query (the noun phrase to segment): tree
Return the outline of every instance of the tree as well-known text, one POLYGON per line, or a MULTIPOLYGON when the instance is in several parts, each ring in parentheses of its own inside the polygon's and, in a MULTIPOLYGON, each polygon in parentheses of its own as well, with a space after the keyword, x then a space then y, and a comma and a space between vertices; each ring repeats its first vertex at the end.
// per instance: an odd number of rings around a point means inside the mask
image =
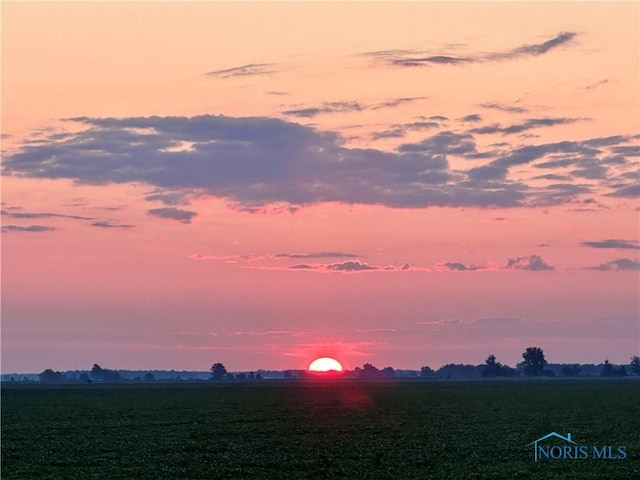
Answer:
POLYGON ((96 380, 104 382, 118 382, 122 380, 119 372, 115 370, 103 369, 98 364, 94 364, 91 371, 91 377, 96 380))
POLYGON ((568 365, 562 366, 560 374, 565 377, 576 377, 580 375, 581 369, 579 365, 575 364, 573 365, 568 365))
POLYGON ((496 355, 490 354, 485 361, 485 367, 482 373, 482 377, 495 377, 502 376, 503 371, 503 367, 501 363, 496 361, 496 355))
POLYGON ((395 378, 395 370, 391 367, 390 366, 383 368, 383 370, 381 372, 382 377, 387 378, 395 378))
POLYGON ((39 378, 40 382, 45 383, 59 383, 64 382, 65 379, 62 373, 57 371, 53 371, 52 369, 47 369, 39 374, 39 378))
POLYGON ((640 356, 632 356, 631 359, 630 365, 630 369, 632 374, 640 376, 640 356))
POLYGON ((434 377, 435 375, 435 371, 434 371, 428 366, 422 366, 420 370, 420 372, 419 376, 422 378, 434 377))
POLYGON ((211 374, 210 376, 211 380, 219 381, 224 379, 227 374, 227 371, 225 367, 222 363, 214 363, 211 368, 211 374))
POLYGON ((544 367, 547 365, 543 350, 538 347, 528 347, 522 355, 524 361, 523 363, 525 376, 543 376, 544 367))
POLYGON ((80 382, 87 383, 91 383, 91 381, 88 374, 86 372, 82 372, 84 373, 81 373, 78 379, 80 382))
POLYGON ((145 382, 151 382, 155 381, 155 378, 152 372, 146 372, 142 379, 145 382))

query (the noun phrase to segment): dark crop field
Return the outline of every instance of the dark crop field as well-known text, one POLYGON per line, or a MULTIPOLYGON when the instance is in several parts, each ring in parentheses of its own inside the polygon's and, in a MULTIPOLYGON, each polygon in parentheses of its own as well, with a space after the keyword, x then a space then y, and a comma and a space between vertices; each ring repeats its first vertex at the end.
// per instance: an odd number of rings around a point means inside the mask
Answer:
POLYGON ((267 381, 243 384, 219 384, 203 383, 41 386, 33 385, 5 385, 2 389, 2 479, 15 479, 327 479, 331 478, 376 479, 640 479, 640 380, 572 380, 547 379, 538 381, 414 382, 305 381, 297 382, 267 381), (533 447, 526 445, 551 431, 568 434, 580 445, 626 446, 627 459, 544 459, 533 462, 533 447))

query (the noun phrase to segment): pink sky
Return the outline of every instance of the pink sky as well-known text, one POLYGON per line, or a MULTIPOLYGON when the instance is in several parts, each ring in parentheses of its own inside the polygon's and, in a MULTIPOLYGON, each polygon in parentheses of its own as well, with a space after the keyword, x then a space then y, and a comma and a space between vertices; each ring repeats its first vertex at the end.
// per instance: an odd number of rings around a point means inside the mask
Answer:
POLYGON ((333 356, 350 369, 363 363, 400 368, 438 367, 446 363, 482 363, 489 353, 513 366, 528 346, 541 346, 550 362, 625 362, 640 351, 640 226, 639 222, 640 68, 639 7, 637 3, 253 3, 2 3, 2 373, 89 368, 95 362, 106 368, 206 370, 216 361, 233 370, 305 368, 315 356, 333 356))

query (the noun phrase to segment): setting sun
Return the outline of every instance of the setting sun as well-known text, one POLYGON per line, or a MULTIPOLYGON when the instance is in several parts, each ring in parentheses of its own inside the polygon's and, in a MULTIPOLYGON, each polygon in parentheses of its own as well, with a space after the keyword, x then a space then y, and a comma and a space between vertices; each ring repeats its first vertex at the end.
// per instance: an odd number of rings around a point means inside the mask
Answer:
POLYGON ((309 366, 309 371, 316 372, 323 372, 336 371, 341 372, 343 369, 342 365, 336 360, 332 358, 328 357, 322 357, 313 361, 309 366))

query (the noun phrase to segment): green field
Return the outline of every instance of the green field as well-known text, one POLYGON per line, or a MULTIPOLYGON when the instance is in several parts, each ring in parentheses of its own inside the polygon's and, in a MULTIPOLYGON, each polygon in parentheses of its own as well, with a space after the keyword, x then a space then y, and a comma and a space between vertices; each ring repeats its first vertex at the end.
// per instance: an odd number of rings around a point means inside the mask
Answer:
POLYGON ((640 379, 592 380, 547 379, 536 381, 517 380, 454 382, 311 381, 289 382, 267 381, 243 384, 201 383, 49 386, 4 384, 2 390, 2 479, 13 479, 280 479, 366 478, 377 479, 640 479, 640 379), (569 433, 578 444, 627 446, 627 459, 546 459, 533 462, 533 448, 525 445, 550 432, 569 433))

